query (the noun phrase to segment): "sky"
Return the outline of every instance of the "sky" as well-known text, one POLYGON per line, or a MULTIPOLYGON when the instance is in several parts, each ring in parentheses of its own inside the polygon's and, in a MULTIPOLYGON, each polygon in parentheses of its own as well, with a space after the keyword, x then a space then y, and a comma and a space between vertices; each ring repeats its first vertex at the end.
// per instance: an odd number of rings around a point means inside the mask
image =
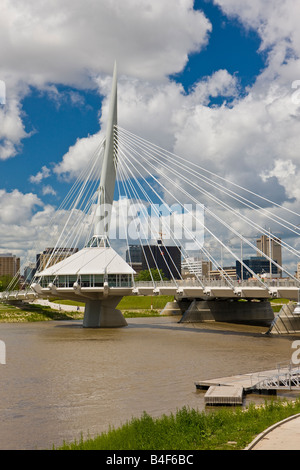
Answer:
MULTIPOLYGON (((47 217, 57 209, 92 152, 104 135, 113 67, 115 59, 118 67, 118 120, 121 127, 270 199, 299 213, 300 83, 300 3, 290 0, 130 0, 54 0, 50 1, 24 0, 2 0, 0 20, 0 252, 12 252, 22 256, 39 228, 47 226, 47 217)), ((297 248, 298 237, 292 241, 297 248)))

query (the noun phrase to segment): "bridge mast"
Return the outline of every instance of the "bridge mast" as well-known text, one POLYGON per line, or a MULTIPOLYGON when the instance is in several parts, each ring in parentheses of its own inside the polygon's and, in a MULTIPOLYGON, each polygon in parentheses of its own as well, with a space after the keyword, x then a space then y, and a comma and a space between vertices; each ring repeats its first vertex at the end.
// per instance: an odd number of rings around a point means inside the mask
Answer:
POLYGON ((115 126, 117 125, 117 66, 115 61, 113 75, 111 97, 110 96, 109 110, 106 133, 105 149, 99 189, 94 231, 94 236, 100 240, 102 245, 107 246, 108 241, 114 195, 116 176, 117 161, 115 156, 114 141, 115 126))

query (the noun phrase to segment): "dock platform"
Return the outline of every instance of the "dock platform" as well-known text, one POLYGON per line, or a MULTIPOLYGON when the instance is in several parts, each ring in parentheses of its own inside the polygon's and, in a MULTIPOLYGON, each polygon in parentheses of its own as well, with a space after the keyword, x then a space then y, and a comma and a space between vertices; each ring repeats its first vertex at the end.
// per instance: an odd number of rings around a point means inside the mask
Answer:
POLYGON ((231 405, 242 404, 243 396, 250 393, 275 394, 277 390, 296 390, 300 391, 300 371, 299 367, 295 368, 288 366, 270 370, 226 377, 206 380, 195 382, 195 385, 198 390, 207 390, 205 397, 205 404, 209 405, 226 404, 231 405))
POLYGON ((242 405, 243 401, 243 388, 239 386, 233 386, 210 386, 208 390, 205 395, 204 400, 206 405, 242 405))

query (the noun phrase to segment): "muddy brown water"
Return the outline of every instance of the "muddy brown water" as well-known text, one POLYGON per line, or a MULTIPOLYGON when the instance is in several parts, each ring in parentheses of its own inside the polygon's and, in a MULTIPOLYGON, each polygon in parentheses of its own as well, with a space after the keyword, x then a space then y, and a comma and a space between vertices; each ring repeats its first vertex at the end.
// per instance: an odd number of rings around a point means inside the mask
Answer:
MULTIPOLYGON (((83 329, 81 321, 0 324, 0 340, 6 343, 6 365, 0 365, 1 386, 0 391, 0 449, 49 449, 82 437, 93 436, 141 415, 145 411, 153 416, 168 414, 185 406, 204 410, 204 392, 196 390, 195 381, 275 368, 279 364, 287 364, 291 359, 293 337, 265 337, 266 328, 253 326, 214 323, 178 324, 179 317, 129 318, 127 328, 115 329, 83 329)), ((267 397, 255 394, 246 396, 245 407, 251 402, 263 403, 267 397)), ((297 396, 298 392, 282 392, 278 395, 292 399, 297 396)))

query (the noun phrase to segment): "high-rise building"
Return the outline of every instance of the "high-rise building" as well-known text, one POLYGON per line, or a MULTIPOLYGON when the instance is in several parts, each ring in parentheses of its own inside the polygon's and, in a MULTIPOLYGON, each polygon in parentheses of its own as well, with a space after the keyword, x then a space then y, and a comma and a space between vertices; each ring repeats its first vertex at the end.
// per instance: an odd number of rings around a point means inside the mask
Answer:
POLYGON ((14 255, 10 253, 2 253, 4 254, 0 254, 0 276, 4 276, 6 275, 14 277, 19 271, 20 269, 20 258, 19 258, 14 255))
MULTIPOLYGON (((252 277, 251 271, 256 274, 262 276, 269 276, 270 270, 270 262, 266 258, 262 257, 251 257, 248 259, 243 259, 244 266, 241 265, 240 261, 236 261, 236 270, 237 278, 241 280, 246 280, 252 277), (248 266, 249 270, 245 267, 248 266)), ((278 268, 273 263, 271 266, 271 275, 278 278, 278 268)))
POLYGON ((204 260, 200 257, 186 257, 182 262, 181 269, 182 267, 182 276, 185 277, 193 276, 196 277, 209 277, 209 274, 212 268, 212 264, 209 260, 204 260))
POLYGON ((134 269, 137 274, 142 270, 142 249, 141 245, 129 245, 129 246, 126 252, 126 262, 134 269))
POLYGON ((142 270, 152 269, 152 268, 160 270, 164 273, 165 277, 169 279, 181 279, 181 251, 180 247, 176 246, 168 246, 164 245, 162 241, 159 239, 157 245, 144 245, 142 249, 142 270))
MULTIPOLYGON (((260 252, 264 253, 267 256, 277 263, 278 265, 282 266, 282 249, 281 242, 280 238, 274 237, 273 238, 266 235, 262 235, 257 241, 257 250, 258 248, 257 256, 260 257, 262 256, 260 252)), ((277 268, 276 273, 281 274, 282 271, 277 268)), ((271 270, 273 273, 273 266, 271 270)), ((270 268, 269 271, 270 273, 270 268)))
POLYGON ((30 283, 32 280, 36 271, 36 265, 33 261, 32 263, 29 263, 26 267, 25 265, 24 272, 24 280, 26 283, 30 283))

